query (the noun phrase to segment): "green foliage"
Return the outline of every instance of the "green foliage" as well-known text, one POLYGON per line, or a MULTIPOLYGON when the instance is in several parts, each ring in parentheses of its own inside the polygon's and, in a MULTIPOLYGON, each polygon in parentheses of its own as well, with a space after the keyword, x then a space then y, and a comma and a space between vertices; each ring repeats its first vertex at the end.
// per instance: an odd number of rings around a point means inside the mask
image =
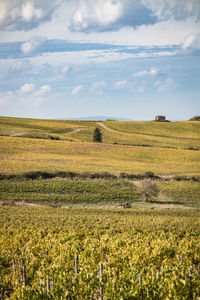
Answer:
POLYGON ((102 142, 102 133, 100 128, 98 127, 96 127, 93 132, 93 141, 96 142, 102 142))
POLYGON ((127 201, 132 202, 139 201, 138 192, 137 194, 136 187, 132 183, 121 180, 105 180, 101 179, 95 180, 89 180, 49 179, 45 179, 29 180, 22 179, 20 180, 0 180, 0 200, 7 201, 12 199, 16 201, 35 202, 39 203, 43 202, 50 203, 56 202, 66 204, 64 205, 73 204, 95 204, 100 203, 106 205, 111 203, 116 205, 127 201))
POLYGON ((190 121, 200 121, 200 116, 195 116, 191 118, 190 121))
POLYGON ((103 298, 108 299, 179 299, 183 300, 198 299, 200 295, 200 279, 199 272, 200 256, 200 214, 196 211, 187 211, 109 210, 81 209, 0 207, 0 235, 1 239, 0 248, 0 268, 1 272, 0 293, 0 299, 65 299, 69 297, 73 299, 98 299, 101 283, 103 287, 103 298), (21 273, 21 262, 23 258, 26 269, 27 285, 23 287, 21 273), (74 275, 74 259, 77 252, 79 256, 79 270, 77 276, 74 275), (46 283, 48 277, 51 284, 50 292, 46 295, 46 283), (99 263, 103 264, 103 272, 102 279, 100 282, 99 263), (142 285, 139 284, 138 274, 142 274, 142 285))
POLYGON ((159 182, 158 185, 159 189, 160 189, 162 194, 170 199, 175 202, 180 203, 185 203, 188 205, 194 205, 198 207, 200 207, 200 184, 199 182, 185 181, 181 181, 175 182, 171 181, 169 182, 159 182))

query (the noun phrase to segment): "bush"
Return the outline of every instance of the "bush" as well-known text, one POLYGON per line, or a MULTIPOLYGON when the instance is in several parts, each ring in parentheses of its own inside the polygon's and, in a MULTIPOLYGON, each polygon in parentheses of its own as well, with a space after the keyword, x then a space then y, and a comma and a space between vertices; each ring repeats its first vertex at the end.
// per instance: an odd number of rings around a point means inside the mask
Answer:
POLYGON ((147 171, 146 173, 145 171, 145 176, 151 178, 153 178, 155 176, 153 172, 149 171, 147 171))
POLYGON ((191 121, 200 121, 200 116, 195 116, 190 119, 188 120, 191 121))
POLYGON ((143 198, 144 198, 146 202, 152 202, 153 198, 155 198, 157 197, 159 193, 159 189, 158 189, 157 185, 150 180, 145 180, 141 182, 138 188, 138 191, 143 198))

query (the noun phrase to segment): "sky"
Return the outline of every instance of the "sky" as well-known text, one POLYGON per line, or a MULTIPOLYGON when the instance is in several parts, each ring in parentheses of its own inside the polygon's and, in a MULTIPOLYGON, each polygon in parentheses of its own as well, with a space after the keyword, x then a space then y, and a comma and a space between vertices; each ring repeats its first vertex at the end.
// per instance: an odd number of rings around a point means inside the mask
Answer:
POLYGON ((152 120, 157 115, 164 115, 170 120, 186 120, 196 115, 200 115, 200 0, 194 0, 22 0, 0 0, 0 115, 37 118, 77 118, 93 116, 110 116, 114 118, 124 117, 133 120, 152 120))

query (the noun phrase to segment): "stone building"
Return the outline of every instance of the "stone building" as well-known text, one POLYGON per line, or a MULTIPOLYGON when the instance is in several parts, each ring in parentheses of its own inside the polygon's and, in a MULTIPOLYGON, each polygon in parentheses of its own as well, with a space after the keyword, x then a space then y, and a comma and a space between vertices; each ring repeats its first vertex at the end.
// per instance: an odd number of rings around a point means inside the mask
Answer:
POLYGON ((166 117, 164 116, 159 115, 155 117, 155 121, 160 122, 166 122, 166 117))

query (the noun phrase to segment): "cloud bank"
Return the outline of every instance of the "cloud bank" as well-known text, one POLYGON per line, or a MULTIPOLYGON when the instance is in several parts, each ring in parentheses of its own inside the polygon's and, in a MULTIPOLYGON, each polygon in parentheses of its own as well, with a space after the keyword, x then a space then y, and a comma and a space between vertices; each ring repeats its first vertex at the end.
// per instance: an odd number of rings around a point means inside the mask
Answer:
POLYGON ((148 7, 145 6, 141 1, 133 0, 95 0, 97 1, 89 0, 80 0, 78 3, 77 8, 73 16, 72 15, 71 23, 69 27, 72 31, 81 31, 85 32, 100 31, 109 31, 116 30, 124 26, 136 27, 145 24, 153 24, 156 19, 151 13, 148 7))
POLYGON ((40 23, 51 19, 51 17, 55 9, 55 1, 51 0, 29 0, 25 1, 17 0, 0 0, 0 29, 7 30, 24 30, 26 31, 38 26, 40 23))
POLYGON ((135 28, 142 25, 147 25, 162 21, 171 20, 184 20, 190 17, 200 20, 200 1, 198 0, 157 0, 95 0, 97 1, 89 0, 76 0, 77 6, 75 11, 71 19, 71 22, 69 28, 73 31, 91 32, 94 31, 113 31, 126 26, 135 28))
POLYGON ((90 32, 115 31, 123 27, 128 27, 135 28, 144 25, 154 24, 161 21, 174 20, 184 20, 191 17, 196 20, 200 20, 200 0, 113 0, 61 0, 57 1, 49 0, 0 0, 0 30, 8 30, 12 31, 19 30, 29 31, 41 24, 54 18, 54 21, 59 19, 59 11, 61 11, 66 17, 64 26, 72 31, 81 32, 90 32))

